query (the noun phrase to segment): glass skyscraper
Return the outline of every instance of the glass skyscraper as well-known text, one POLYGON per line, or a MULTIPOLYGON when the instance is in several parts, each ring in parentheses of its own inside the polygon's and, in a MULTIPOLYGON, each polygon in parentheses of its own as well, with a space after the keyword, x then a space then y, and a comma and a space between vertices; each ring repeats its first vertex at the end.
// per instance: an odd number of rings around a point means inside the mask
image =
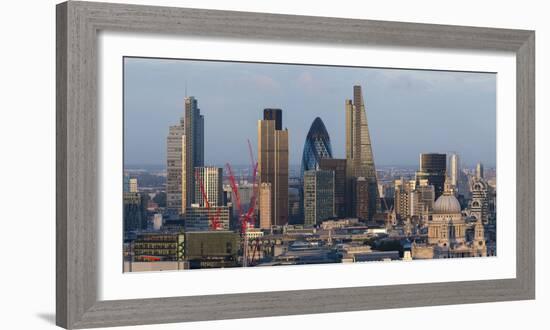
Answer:
POLYGON ((420 155, 420 170, 416 174, 416 179, 419 180, 426 179, 429 184, 434 186, 435 190, 435 199, 439 198, 443 194, 445 185, 447 161, 447 154, 429 153, 425 153, 420 155))
POLYGON ((320 168, 319 164, 321 159, 328 158, 332 158, 332 149, 329 135, 323 122, 320 117, 316 117, 311 126, 306 138, 303 150, 301 169, 301 177, 303 178, 305 171, 321 169, 320 168))
POLYGON ((200 167, 204 166, 204 118, 200 113, 197 100, 191 96, 185 98, 185 114, 184 127, 185 129, 183 138, 182 165, 182 212, 194 202, 195 190, 195 184, 194 171, 195 167, 200 167))

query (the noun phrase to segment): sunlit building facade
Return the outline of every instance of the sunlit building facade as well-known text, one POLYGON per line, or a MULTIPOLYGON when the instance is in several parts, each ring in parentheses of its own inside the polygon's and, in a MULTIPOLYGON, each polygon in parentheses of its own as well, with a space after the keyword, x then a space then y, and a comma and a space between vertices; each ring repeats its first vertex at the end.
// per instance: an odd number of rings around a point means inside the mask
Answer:
POLYGON ((223 169, 216 167, 195 167, 195 192, 194 196, 195 204, 202 206, 207 206, 206 200, 209 206, 223 206, 224 204, 222 178, 223 169))
POLYGON ((182 161, 183 157, 184 135, 185 130, 183 117, 181 118, 179 124, 170 126, 166 141, 167 161, 167 167, 166 190, 167 198, 166 202, 167 212, 173 215, 178 215, 183 212, 182 207, 182 161))
MULTIPOLYGON (((380 208, 380 204, 375 165, 367 119, 366 110, 363 98, 361 86, 357 85, 353 87, 353 100, 346 100, 345 106, 346 118, 346 153, 348 182, 352 191, 354 186, 353 181, 357 178, 362 177, 365 179, 368 191, 368 214, 372 217, 380 208)), ((355 197, 352 193, 351 198, 353 206, 357 202, 355 197)), ((352 206, 352 212, 357 208, 352 206)), ((357 214, 349 214, 354 217, 357 214)))
MULTIPOLYGON (((287 129, 282 129, 282 109, 264 109, 264 119, 258 121, 258 171, 260 183, 271 183, 270 200, 271 215, 270 224, 280 226, 288 224, 288 199, 289 177, 289 137, 287 129)), ((260 208, 263 203, 261 194, 260 197, 260 208)))

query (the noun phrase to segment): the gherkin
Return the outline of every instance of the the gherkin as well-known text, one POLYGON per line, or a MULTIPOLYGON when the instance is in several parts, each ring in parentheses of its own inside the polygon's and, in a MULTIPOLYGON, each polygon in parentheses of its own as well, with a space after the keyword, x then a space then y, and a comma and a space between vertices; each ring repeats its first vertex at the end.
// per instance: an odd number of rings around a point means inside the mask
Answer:
POLYGON ((311 126, 306 138, 304 146, 301 167, 301 175, 303 179, 304 171, 313 170, 319 170, 319 160, 325 158, 332 158, 332 149, 329 135, 323 122, 320 117, 316 117, 311 126))

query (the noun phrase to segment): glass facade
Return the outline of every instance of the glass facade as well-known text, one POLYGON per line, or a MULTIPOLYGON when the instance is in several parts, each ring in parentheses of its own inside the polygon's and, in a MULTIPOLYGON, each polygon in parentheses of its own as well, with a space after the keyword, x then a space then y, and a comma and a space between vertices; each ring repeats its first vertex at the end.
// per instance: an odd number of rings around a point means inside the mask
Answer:
POLYGON ((428 184, 433 185, 435 190, 435 200, 440 197, 443 193, 446 179, 447 155, 445 154, 430 153, 420 154, 420 170, 417 172, 416 177, 417 181, 422 180, 427 180, 428 184))
POLYGON ((301 167, 301 177, 303 178, 305 171, 314 170, 319 170, 319 163, 320 159, 328 158, 332 158, 332 149, 329 135, 321 118, 317 117, 313 122, 308 133, 304 146, 301 167))
POLYGON ((123 192, 123 222, 124 232, 137 231, 141 230, 146 229, 147 225, 147 214, 146 205, 147 201, 145 195, 137 193, 131 192, 123 192))
POLYGON ((204 166, 204 117, 202 116, 198 107, 198 100, 191 96, 185 98, 185 112, 184 129, 185 133, 183 141, 182 153, 182 195, 181 199, 182 211, 185 211, 187 207, 194 203, 195 187, 194 168, 204 166))
POLYGON ((334 172, 325 170, 309 170, 304 173, 304 225, 309 226, 315 225, 323 221, 331 218, 335 216, 334 207, 334 172))

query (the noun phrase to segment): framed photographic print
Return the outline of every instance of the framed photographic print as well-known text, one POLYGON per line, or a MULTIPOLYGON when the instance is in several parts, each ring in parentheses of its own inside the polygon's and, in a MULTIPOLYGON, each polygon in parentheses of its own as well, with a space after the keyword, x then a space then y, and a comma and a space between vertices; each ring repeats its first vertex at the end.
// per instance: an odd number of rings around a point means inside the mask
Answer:
POLYGON ((71 1, 57 5, 57 324, 66 328, 80 328, 317 313, 512 300, 535 299, 534 151, 534 31, 437 25, 71 1))

